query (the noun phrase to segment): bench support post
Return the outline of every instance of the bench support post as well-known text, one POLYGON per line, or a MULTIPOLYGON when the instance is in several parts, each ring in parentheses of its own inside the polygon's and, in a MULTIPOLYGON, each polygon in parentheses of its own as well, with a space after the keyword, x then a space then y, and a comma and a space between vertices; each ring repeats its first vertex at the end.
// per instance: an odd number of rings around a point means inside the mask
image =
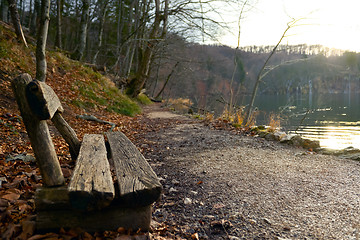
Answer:
POLYGON ((27 102, 26 97, 25 89, 27 84, 32 81, 30 74, 23 74, 15 78, 12 82, 12 86, 21 114, 24 123, 31 142, 32 147, 42 176, 44 185, 49 186, 58 186, 64 184, 64 178, 60 166, 51 137, 49 131, 47 124, 45 120, 40 120, 35 116, 33 115, 27 102))

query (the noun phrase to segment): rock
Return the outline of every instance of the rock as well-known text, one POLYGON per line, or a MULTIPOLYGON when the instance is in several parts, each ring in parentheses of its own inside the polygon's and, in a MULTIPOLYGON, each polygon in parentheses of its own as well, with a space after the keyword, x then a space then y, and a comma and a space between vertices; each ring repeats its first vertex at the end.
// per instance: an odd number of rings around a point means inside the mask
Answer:
POLYGON ((288 135, 284 132, 279 131, 274 133, 274 138, 275 136, 276 141, 282 141, 280 140, 288 135))
POLYGON ((291 228, 288 226, 284 226, 283 229, 283 231, 291 231, 291 228))
POLYGON ((190 191, 191 194, 196 195, 199 193, 195 191, 190 191))
POLYGON ((320 148, 320 142, 317 140, 303 139, 302 143, 302 147, 306 148, 307 149, 315 149, 320 148))
POLYGON ((171 182, 173 183, 171 184, 178 185, 181 183, 175 179, 174 178, 171 182))
POLYGON ((295 146, 302 146, 303 140, 300 135, 295 135, 291 137, 289 143, 295 146))
POLYGON ((269 133, 265 135, 265 139, 269 141, 275 141, 276 139, 275 134, 273 133, 269 133))
POLYGON ((211 228, 216 228, 224 230, 222 229, 228 229, 233 227, 233 225, 230 221, 222 219, 223 220, 215 220, 210 223, 211 228))
POLYGON ((240 240, 240 238, 238 237, 229 235, 229 237, 228 235, 229 240, 240 240))
POLYGON ((210 223, 211 228, 217 228, 222 229, 223 227, 222 222, 218 220, 215 220, 210 223))
POLYGON ((257 221, 253 219, 251 219, 250 218, 249 223, 253 225, 257 224, 257 221))
POLYGON ((216 218, 214 217, 216 216, 210 215, 204 215, 203 218, 206 219, 204 218, 209 219, 211 220, 216 218))
POLYGON ((360 153, 356 153, 354 154, 342 155, 338 156, 345 159, 357 160, 358 162, 360 159, 360 153))
POLYGON ((290 143, 292 138, 292 137, 296 136, 292 134, 288 134, 284 136, 280 139, 280 143, 290 143))
POLYGON ((271 225, 271 221, 269 219, 265 218, 263 218, 263 221, 267 224, 271 225))
POLYGON ((169 189, 170 194, 171 193, 174 192, 178 192, 178 190, 172 187, 169 189))
POLYGON ((258 131, 258 136, 262 138, 265 138, 269 133, 265 131, 260 131, 259 133, 258 131))
POLYGON ((185 198, 184 200, 184 204, 187 205, 192 204, 192 200, 189 198, 185 198))

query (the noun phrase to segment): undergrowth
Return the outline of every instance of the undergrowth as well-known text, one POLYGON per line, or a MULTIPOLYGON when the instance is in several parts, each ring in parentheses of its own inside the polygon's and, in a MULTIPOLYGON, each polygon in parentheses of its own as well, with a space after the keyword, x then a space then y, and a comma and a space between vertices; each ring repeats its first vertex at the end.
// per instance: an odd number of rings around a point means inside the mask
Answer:
MULTIPOLYGON (((142 96, 137 99, 131 99, 122 93, 115 85, 112 81, 90 68, 85 66, 80 62, 69 59, 64 53, 47 50, 47 74, 46 83, 51 86, 58 95, 62 101, 73 105, 85 110, 90 109, 96 110, 101 109, 126 115, 133 116, 141 112, 138 102, 142 104, 148 103, 147 99, 142 96)), ((0 24, 0 68, 4 74, 5 72, 8 79, 12 79, 23 73, 29 73, 34 79, 36 70, 36 64, 35 55, 36 47, 30 43, 28 49, 22 44, 18 42, 14 33, 8 26, 0 24)), ((10 89, 10 81, 1 78, 0 80, 6 81, 5 89, 10 89)))

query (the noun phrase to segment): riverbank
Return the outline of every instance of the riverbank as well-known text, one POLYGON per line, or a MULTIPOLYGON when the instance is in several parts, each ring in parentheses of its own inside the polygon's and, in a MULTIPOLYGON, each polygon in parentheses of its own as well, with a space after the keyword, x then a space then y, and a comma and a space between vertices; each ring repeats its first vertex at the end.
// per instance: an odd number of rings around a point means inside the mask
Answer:
POLYGON ((235 130, 222 130, 220 126, 208 125, 175 114, 170 117, 161 116, 161 110, 155 113, 148 113, 142 121, 150 125, 163 125, 167 126, 156 131, 141 134, 143 152, 160 178, 164 187, 164 192, 160 201, 155 205, 154 218, 157 228, 167 226, 163 236, 172 239, 179 237, 190 239, 270 239, 353 239, 359 236, 360 226, 359 197, 358 190, 360 186, 360 166, 358 162, 321 154, 285 144, 241 134, 235 130))

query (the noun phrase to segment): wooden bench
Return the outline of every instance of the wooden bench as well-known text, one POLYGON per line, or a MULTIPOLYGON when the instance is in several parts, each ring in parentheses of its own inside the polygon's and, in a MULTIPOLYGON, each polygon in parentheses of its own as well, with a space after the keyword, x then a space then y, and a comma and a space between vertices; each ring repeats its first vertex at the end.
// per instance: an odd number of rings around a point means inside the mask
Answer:
POLYGON ((120 132, 108 132, 105 136, 101 134, 85 134, 82 143, 78 140, 75 133, 61 116, 63 109, 57 96, 51 88, 43 82, 33 81, 28 74, 23 74, 13 80, 12 85, 40 170, 43 177, 44 186, 36 191, 35 203, 37 212, 36 227, 38 231, 45 231, 57 229, 64 227, 80 227, 90 232, 109 230, 115 230, 119 228, 149 230, 151 218, 152 205, 160 196, 162 187, 156 175, 144 157, 125 135, 120 132), (76 158, 76 164, 68 187, 64 185, 64 180, 46 122, 51 119, 68 144, 72 157, 76 158))

